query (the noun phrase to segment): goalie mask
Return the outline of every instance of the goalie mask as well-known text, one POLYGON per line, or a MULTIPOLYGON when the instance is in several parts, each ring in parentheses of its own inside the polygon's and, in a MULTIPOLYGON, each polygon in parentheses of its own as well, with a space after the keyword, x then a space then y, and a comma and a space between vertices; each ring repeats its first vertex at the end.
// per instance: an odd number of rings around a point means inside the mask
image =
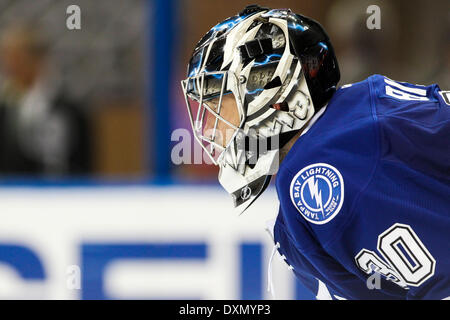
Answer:
POLYGON ((289 9, 273 10, 256 6, 249 6, 236 16, 229 18, 212 28, 197 44, 188 66, 188 77, 181 82, 194 135, 214 164, 220 167, 219 182, 233 198, 235 206, 243 212, 267 187, 271 178, 278 170, 280 149, 325 105, 335 91, 340 76, 337 62, 329 38, 318 23, 306 17, 292 13, 289 9))

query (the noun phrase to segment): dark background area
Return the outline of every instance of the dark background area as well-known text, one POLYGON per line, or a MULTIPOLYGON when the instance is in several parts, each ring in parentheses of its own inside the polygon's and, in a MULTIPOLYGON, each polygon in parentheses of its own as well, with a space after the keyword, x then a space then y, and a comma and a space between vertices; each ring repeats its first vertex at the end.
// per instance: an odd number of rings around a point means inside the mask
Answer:
MULTIPOLYGON (((217 169, 207 165, 173 165, 170 161, 170 134, 175 129, 189 127, 186 111, 179 83, 185 76, 185 67, 196 43, 212 26, 243 9, 249 2, 237 0, 220 1, 194 0, 160 1, 144 0, 56 1, 0 0, 0 31, 1 35, 0 74, 0 100, 7 115, 0 119, 3 129, 13 127, 2 135, 0 169, 0 181, 18 181, 24 178, 41 179, 97 179, 101 181, 148 181, 156 178, 194 181, 215 180, 217 169), (81 30, 67 30, 66 25, 66 7, 76 3, 81 9, 81 30), (29 81, 28 85, 17 85, 17 79, 33 78, 28 71, 35 69, 36 79, 45 79, 49 81, 29 81), (38 92, 53 92, 47 100, 40 98, 38 92), (18 170, 17 165, 22 159, 27 170, 18 170), (41 82, 47 83, 48 90, 39 91, 41 82), (48 101, 39 110, 39 101, 48 101), (37 49, 45 46, 44 55, 37 49)), ((446 0, 423 1, 419 0, 374 1, 339 0, 270 1, 260 0, 259 5, 275 8, 290 8, 294 11, 314 18, 325 27, 334 45, 342 74, 340 85, 359 81, 374 73, 382 74, 396 80, 422 84, 438 83, 442 89, 450 89, 450 2, 446 0), (370 30, 366 28, 367 6, 376 4, 381 8, 381 30, 370 30)))

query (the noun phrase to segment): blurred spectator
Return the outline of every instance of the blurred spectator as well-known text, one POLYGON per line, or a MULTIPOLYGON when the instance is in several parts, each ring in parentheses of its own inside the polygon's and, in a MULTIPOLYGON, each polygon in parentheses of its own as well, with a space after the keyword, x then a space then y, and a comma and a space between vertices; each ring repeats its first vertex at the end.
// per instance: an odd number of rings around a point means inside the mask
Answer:
POLYGON ((437 77, 432 79, 436 80, 433 82, 437 82, 442 90, 449 90, 450 88, 450 41, 447 41, 447 45, 443 48, 442 59, 442 64, 436 76, 437 77))
POLYGON ((32 174, 59 175, 88 173, 90 166, 90 158, 88 124, 79 107, 64 94, 61 84, 51 70, 52 63, 48 53, 48 47, 42 36, 33 28, 26 26, 14 26, 9 28, 2 34, 0 45, 0 59, 2 70, 2 77, 0 81, 0 174, 13 174, 17 175, 32 174))
POLYGON ((437 65, 434 69, 429 78, 429 82, 438 84, 442 90, 450 90, 450 13, 448 16, 446 28, 442 31, 442 39, 438 53, 437 65))
POLYGON ((388 2, 378 3, 381 11, 381 30, 368 30, 366 23, 368 17, 367 8, 371 5, 376 4, 371 0, 341 0, 333 2, 328 11, 325 27, 329 30, 338 58, 341 74, 341 85, 360 81, 373 74, 380 73, 394 78, 399 68, 398 64, 393 62, 396 58, 392 55, 397 49, 399 34, 398 18, 395 8, 388 2))

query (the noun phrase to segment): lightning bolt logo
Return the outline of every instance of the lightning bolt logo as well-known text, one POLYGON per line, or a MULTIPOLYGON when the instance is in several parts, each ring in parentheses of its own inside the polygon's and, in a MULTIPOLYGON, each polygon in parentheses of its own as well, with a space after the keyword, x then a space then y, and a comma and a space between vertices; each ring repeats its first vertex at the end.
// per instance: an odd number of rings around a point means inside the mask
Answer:
POLYGON ((322 213, 323 218, 325 218, 325 216, 323 208, 322 191, 320 190, 319 192, 318 184, 318 180, 314 179, 314 177, 310 177, 307 181, 308 188, 310 192, 311 197, 315 200, 317 206, 320 210, 322 213))
POLYGON ((308 221, 314 224, 322 225, 333 219, 339 212, 343 206, 344 198, 344 181, 340 172, 334 167, 326 163, 315 163, 305 167, 299 171, 293 178, 290 185, 290 195, 292 203, 301 215, 308 221))

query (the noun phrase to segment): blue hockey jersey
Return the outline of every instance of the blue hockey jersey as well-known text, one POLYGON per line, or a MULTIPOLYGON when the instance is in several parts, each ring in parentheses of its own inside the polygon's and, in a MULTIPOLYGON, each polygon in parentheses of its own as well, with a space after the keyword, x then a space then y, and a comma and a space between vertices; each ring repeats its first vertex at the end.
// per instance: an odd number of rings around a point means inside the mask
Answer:
POLYGON ((333 96, 323 114, 306 133, 298 139, 281 164, 277 176, 276 187, 281 207, 273 231, 278 250, 300 281, 314 293, 333 299, 444 299, 450 296, 450 92, 443 92, 437 85, 423 86, 397 82, 376 74, 364 81, 340 88, 333 96))

